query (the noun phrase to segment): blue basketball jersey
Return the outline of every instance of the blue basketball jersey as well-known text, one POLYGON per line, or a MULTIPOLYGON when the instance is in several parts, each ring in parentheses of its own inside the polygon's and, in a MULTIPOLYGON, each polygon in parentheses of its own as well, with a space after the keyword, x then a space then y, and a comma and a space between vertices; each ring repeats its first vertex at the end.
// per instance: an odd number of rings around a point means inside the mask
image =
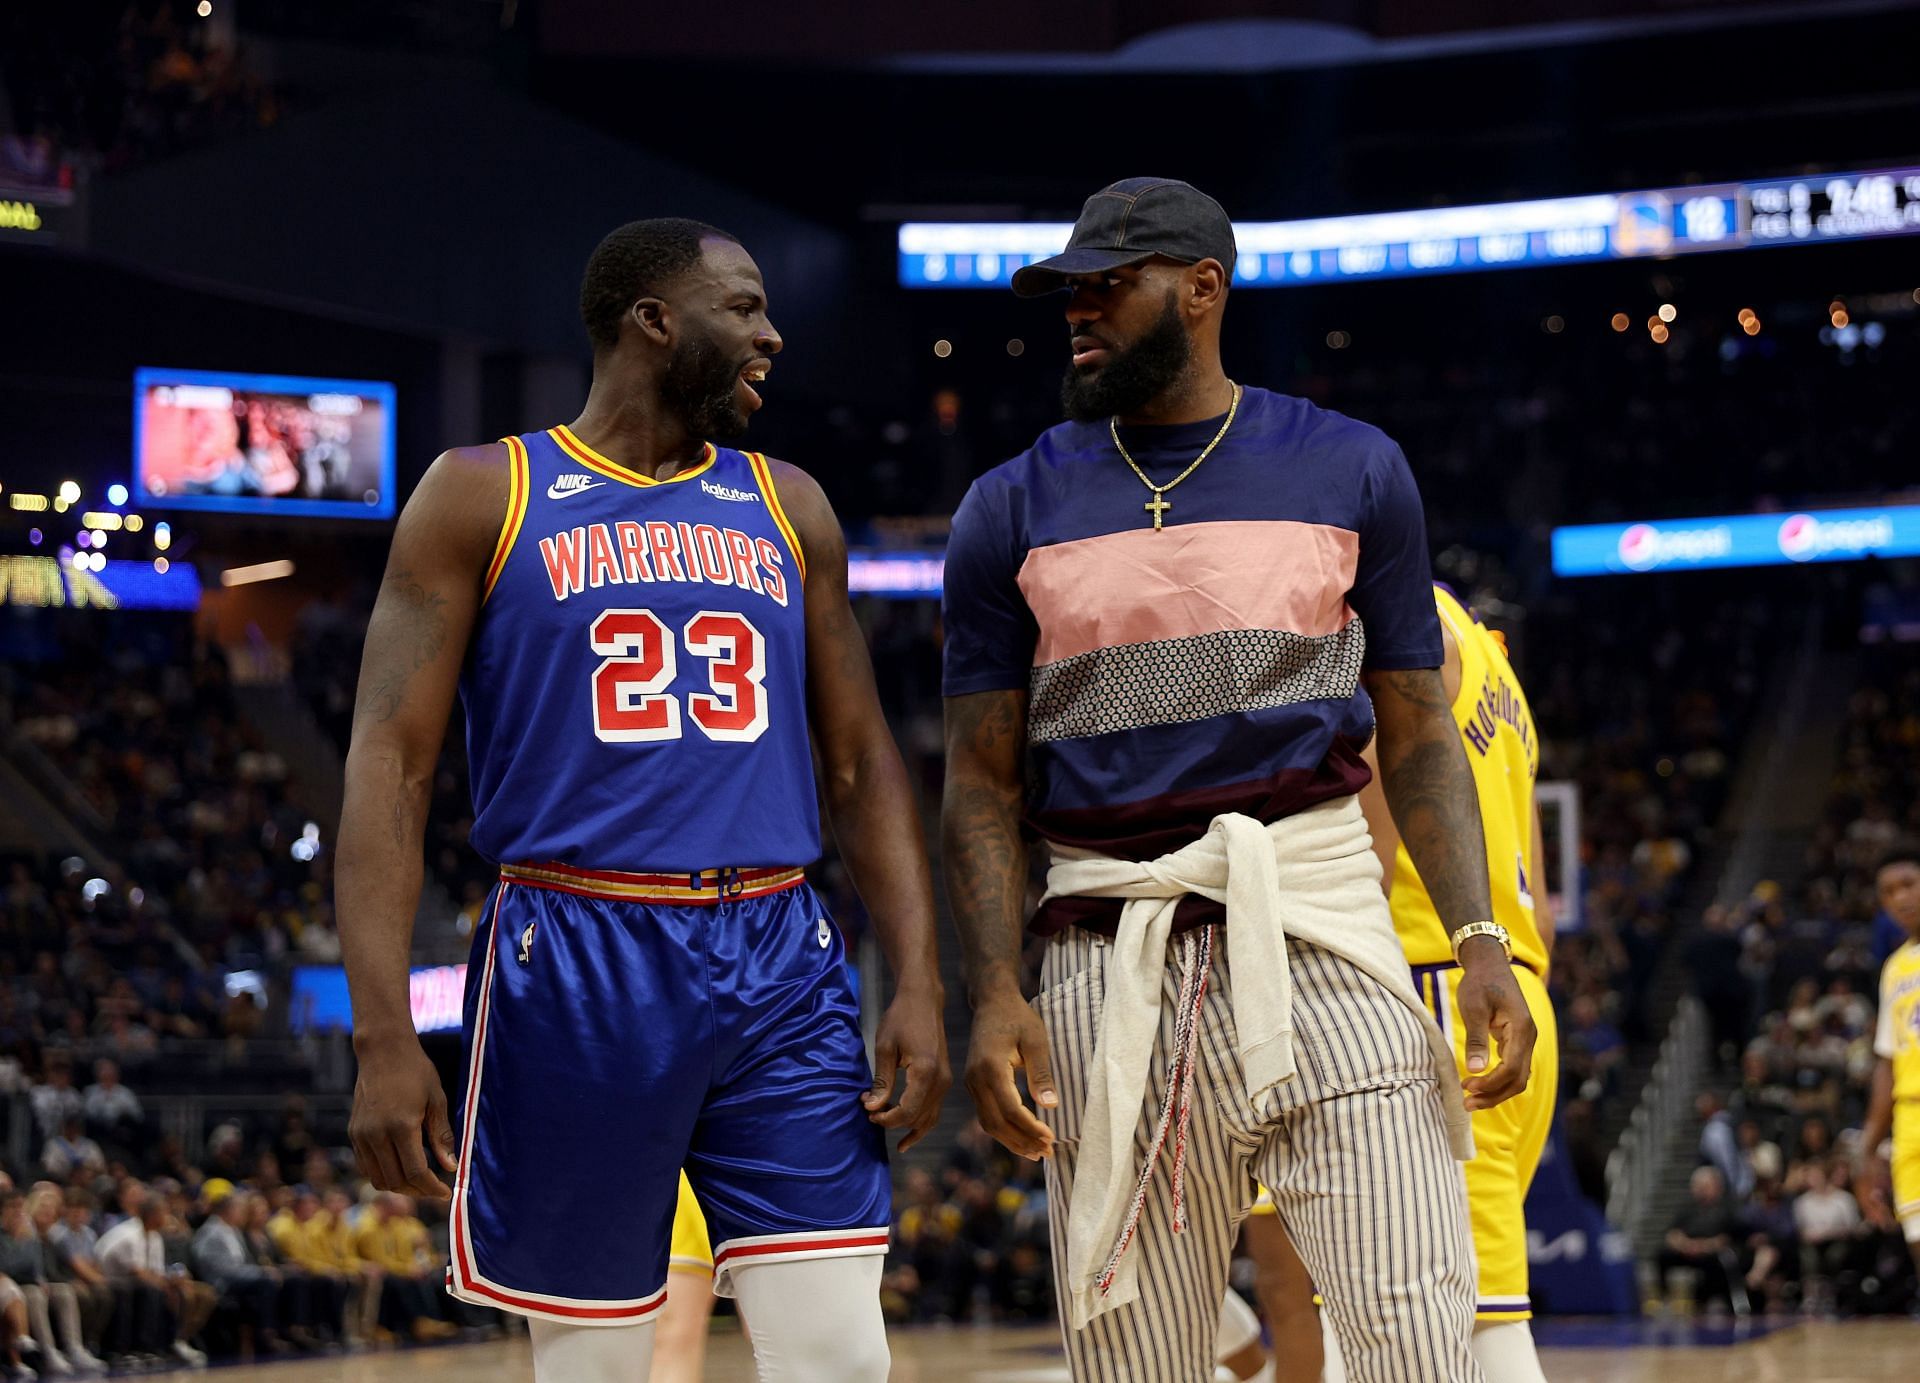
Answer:
POLYGON ((779 502, 765 457, 708 445, 703 461, 664 482, 640 475, 591 450, 564 427, 506 440, 513 461, 509 504, 461 683, 475 817, 470 841, 481 855, 497 863, 550 861, 585 867, 670 873, 808 864, 819 854, 819 825, 806 711, 803 553, 779 502))

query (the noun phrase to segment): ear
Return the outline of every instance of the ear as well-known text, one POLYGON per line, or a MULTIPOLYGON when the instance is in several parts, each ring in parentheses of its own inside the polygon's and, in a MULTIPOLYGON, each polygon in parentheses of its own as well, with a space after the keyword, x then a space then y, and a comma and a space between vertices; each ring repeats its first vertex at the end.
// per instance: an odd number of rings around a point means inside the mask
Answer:
POLYGON ((664 300, 656 297, 647 297, 637 300, 630 308, 627 315, 627 326, 638 331, 648 340, 657 345, 670 346, 672 341, 672 326, 670 320, 670 309, 664 300))
POLYGON ((1224 300, 1229 280, 1228 272, 1218 260, 1207 258, 1189 266, 1186 271, 1186 306, 1189 312, 1200 315, 1216 310, 1224 300))

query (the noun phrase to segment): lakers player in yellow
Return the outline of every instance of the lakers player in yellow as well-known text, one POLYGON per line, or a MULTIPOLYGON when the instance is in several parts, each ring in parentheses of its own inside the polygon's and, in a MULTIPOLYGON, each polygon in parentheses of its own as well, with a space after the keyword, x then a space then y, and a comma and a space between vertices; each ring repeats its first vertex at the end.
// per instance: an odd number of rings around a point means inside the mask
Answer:
POLYGON ((1880 904, 1910 938, 1886 960, 1881 976, 1878 1023, 1874 1047, 1877 1058, 1862 1145, 1863 1156, 1877 1160, 1889 1134, 1892 1138, 1891 1174, 1893 1207, 1915 1261, 1920 1268, 1920 849, 1894 850, 1880 862, 1875 876, 1880 904))
MULTIPOLYGON (((1489 1383, 1545 1383, 1531 1336, 1524 1200, 1550 1131, 1558 1080, 1558 1031, 1545 984, 1553 930, 1542 877, 1544 853, 1534 793, 1539 763, 1538 733, 1502 638, 1479 623, 1450 592, 1435 587, 1445 646, 1443 682, 1475 776, 1488 852, 1494 919, 1505 928, 1516 975, 1538 1031, 1530 1083, 1524 1092, 1492 1108, 1478 1108, 1469 1095, 1477 1154, 1465 1171, 1479 1279, 1474 1354, 1489 1383)), ((1465 1028, 1455 997, 1460 973, 1447 931, 1399 836, 1376 777, 1360 798, 1382 867, 1393 919, 1420 992, 1454 1046, 1461 1071, 1466 1072, 1465 1028)), ((1273 1323, 1279 1377, 1345 1379, 1330 1337, 1323 1344, 1307 1273, 1277 1220, 1263 1187, 1246 1240, 1261 1269, 1261 1297, 1273 1323)))

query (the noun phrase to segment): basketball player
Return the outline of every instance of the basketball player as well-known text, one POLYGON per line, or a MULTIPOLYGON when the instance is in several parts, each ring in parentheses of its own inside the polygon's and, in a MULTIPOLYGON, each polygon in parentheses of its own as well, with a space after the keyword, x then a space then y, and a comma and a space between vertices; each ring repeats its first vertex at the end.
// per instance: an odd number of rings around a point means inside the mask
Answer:
MULTIPOLYGON (((1434 588, 1445 648, 1441 677, 1474 774, 1487 846, 1494 918, 1507 928, 1513 946, 1515 974, 1538 1031, 1531 1082, 1519 1096, 1473 1115, 1476 1155, 1465 1171, 1478 1278, 1473 1351, 1490 1383, 1545 1383, 1532 1338, 1524 1201, 1551 1128, 1558 1078, 1557 1029, 1545 981, 1554 928, 1541 877, 1544 853, 1534 796, 1539 744, 1529 705, 1499 636, 1482 626, 1447 589, 1434 588)), ((1461 976, 1434 902, 1398 833, 1377 779, 1361 792, 1361 803, 1383 870, 1395 927, 1412 966, 1415 985, 1454 1044, 1456 1059, 1465 1070, 1465 1023, 1455 996, 1461 976)), ((1303 1327, 1315 1315, 1307 1272, 1282 1233, 1258 1238, 1262 1291, 1286 1298, 1278 1318, 1304 1328, 1275 1332, 1280 1374, 1291 1378, 1340 1378, 1338 1352, 1322 1348, 1321 1331, 1303 1327)), ((1253 1212, 1253 1224, 1272 1214, 1271 1199, 1263 1196, 1253 1212)))
POLYGON ((1893 1209, 1919 1270, 1920 1266, 1920 849, 1911 847, 1894 850, 1881 861, 1875 874, 1879 903, 1909 937, 1883 964, 1875 1047, 1876 1062, 1861 1146, 1864 1158, 1879 1159, 1890 1132, 1892 1137, 1891 1176, 1893 1209))
POLYGON ((844 539, 821 489, 796 468, 704 440, 741 434, 779 347, 756 263, 729 235, 692 221, 656 219, 614 230, 587 265, 581 307, 595 353, 591 394, 574 424, 440 456, 405 509, 369 629, 348 771, 337 886, 360 1066, 352 1133, 361 1169, 379 1186, 446 1197, 421 1142, 454 1177, 449 1288, 458 1298, 529 1315, 539 1383, 644 1381, 666 1280, 678 1177, 683 1164, 716 1239, 717 1290, 743 1303, 764 1380, 880 1380, 889 1365, 877 1296, 890 1204, 883 1129, 906 1128, 908 1145, 933 1124, 946 1078, 930 884, 910 784, 880 711, 865 647, 848 605, 844 539), (467 1064, 457 1161, 446 1101, 409 1022, 407 967, 429 786, 455 687, 465 704, 477 850, 502 868, 473 947, 467 1002, 467 1064), (870 1082, 840 933, 801 873, 819 849, 813 750, 819 752, 824 800, 899 987, 880 1025, 870 1082))
POLYGON ((1480 1379, 1469 1347, 1474 1304, 1466 1209, 1457 1165, 1472 1149, 1466 1109, 1490 1106, 1525 1088, 1534 1031, 1491 906, 1473 777, 1445 693, 1420 500, 1399 448, 1372 427, 1227 378, 1218 340, 1236 246, 1220 205, 1184 183, 1139 177, 1090 197, 1063 254, 1018 271, 1016 293, 1068 289, 1067 421, 973 485, 955 517, 946 566, 947 874, 967 952, 974 1025, 966 1080, 985 1129, 1018 1154, 1045 1157, 1067 1352, 1075 1379, 1103 1383, 1187 1383, 1210 1375, 1232 1237, 1261 1177, 1327 1297, 1353 1375, 1367 1383, 1480 1379), (1383 788, 1453 940, 1469 1049, 1465 1105, 1450 1048, 1409 980, 1355 793, 1369 780, 1360 752, 1377 732, 1383 788), (1032 1006, 1017 984, 1026 868, 1022 816, 1050 844, 1049 884, 1032 924, 1050 939, 1032 1006), (1022 1104, 1015 1070, 1024 1069, 1040 1115, 1022 1104))

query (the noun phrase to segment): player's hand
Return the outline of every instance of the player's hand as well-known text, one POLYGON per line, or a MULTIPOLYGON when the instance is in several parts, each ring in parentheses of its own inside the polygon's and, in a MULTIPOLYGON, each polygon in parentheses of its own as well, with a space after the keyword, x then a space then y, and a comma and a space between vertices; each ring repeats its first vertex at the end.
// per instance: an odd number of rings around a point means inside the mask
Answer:
POLYGON ((434 1171, 426 1149, 449 1174, 458 1170, 446 1099, 437 1072, 416 1038, 409 1036, 356 1048, 359 1065, 349 1132, 359 1171, 379 1189, 440 1201, 450 1200, 451 1191, 434 1171))
POLYGON ((1037 1105, 1055 1109, 1059 1103, 1051 1069, 1045 1024, 1014 988, 983 999, 976 1007, 965 1080, 983 1129, 1017 1156, 1042 1159, 1053 1152, 1053 1133, 1024 1103, 1015 1082, 1014 1069, 1025 1068, 1027 1085, 1037 1105))
POLYGON ((943 1019, 942 994, 901 991, 883 1015, 875 1041, 874 1082, 862 1099, 872 1122, 886 1128, 908 1128, 898 1147, 904 1152, 921 1139, 937 1121, 944 1098, 952 1082, 943 1019), (896 1103, 890 1103, 899 1070, 905 1068, 906 1087, 896 1103))
POLYGON ((1461 949, 1462 976, 1456 996, 1466 1033, 1466 1061, 1468 1074, 1463 1082, 1467 1111, 1489 1109, 1524 1091, 1529 1083, 1532 1053, 1537 1037, 1536 1027, 1510 965, 1495 938, 1477 936, 1466 940, 1461 949), (1497 1061, 1489 1050, 1489 1036, 1498 1047, 1497 1061))

